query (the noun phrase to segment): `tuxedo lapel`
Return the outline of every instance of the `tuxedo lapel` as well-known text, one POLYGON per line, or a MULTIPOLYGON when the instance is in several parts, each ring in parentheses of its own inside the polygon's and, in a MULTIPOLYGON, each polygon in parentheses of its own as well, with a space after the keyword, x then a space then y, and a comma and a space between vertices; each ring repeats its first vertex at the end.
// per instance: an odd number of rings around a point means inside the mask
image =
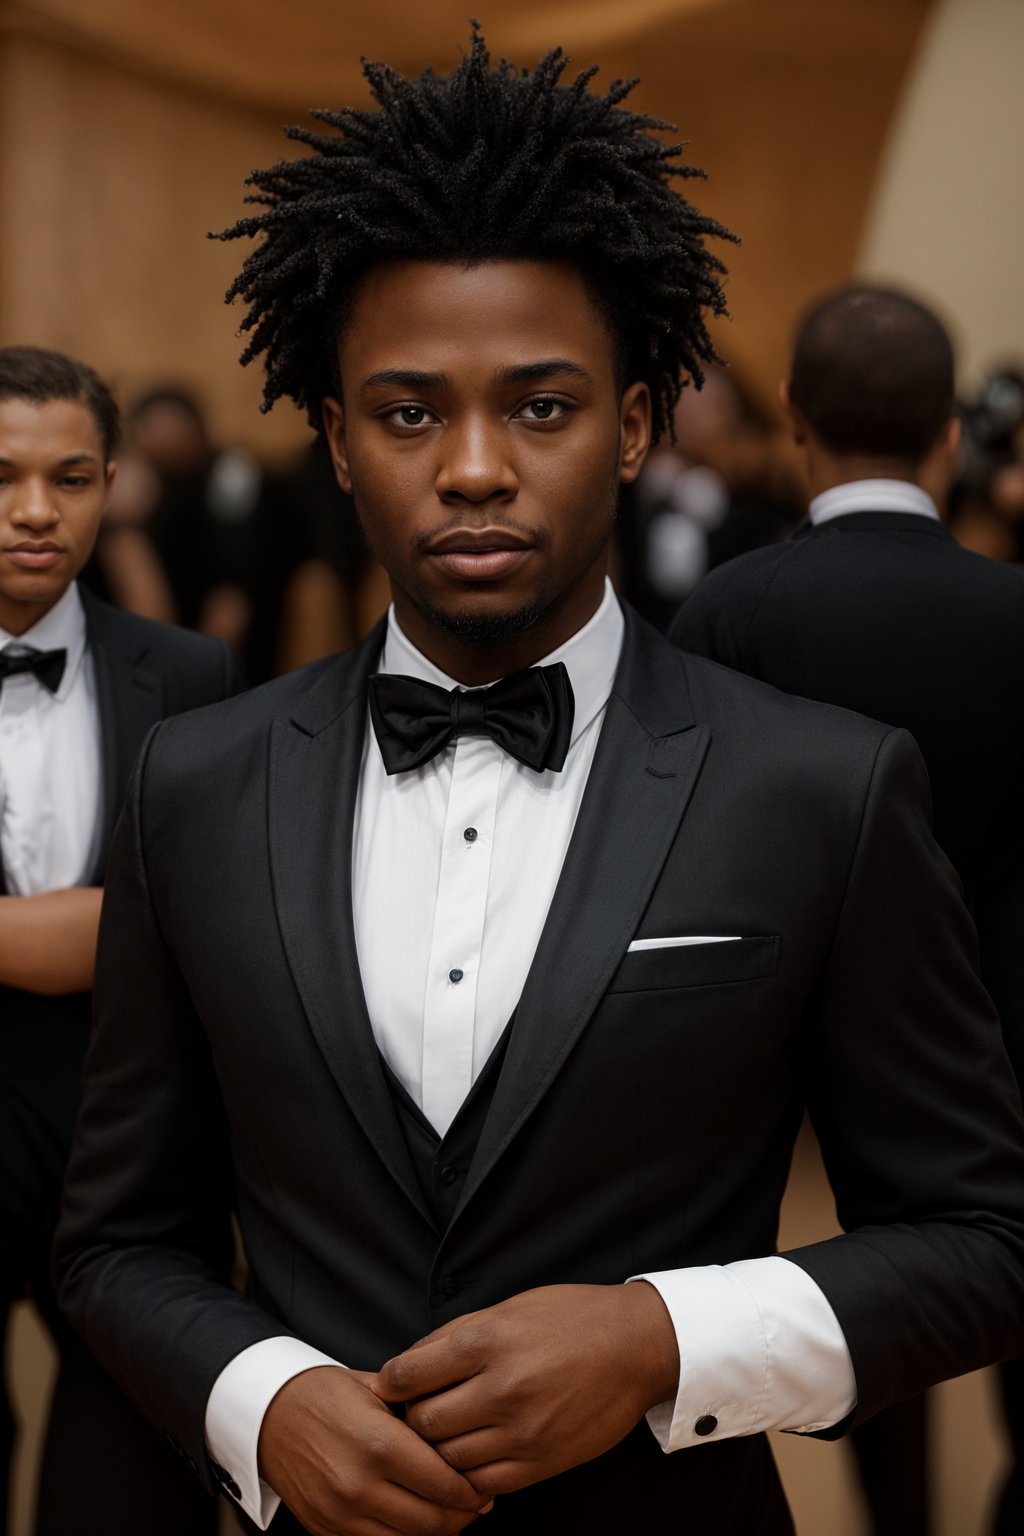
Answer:
POLYGON ((358 646, 329 665, 291 718, 272 723, 268 793, 270 853, 275 902, 286 954, 309 1023, 330 1072, 386 1167, 428 1220, 372 1032, 359 971, 353 920, 351 878, 353 825, 366 723, 366 683, 383 643, 383 625, 358 646))
POLYGON ((106 856, 132 767, 147 731, 165 714, 164 686, 159 674, 146 666, 148 646, 121 621, 121 614, 94 599, 85 589, 80 588, 86 616, 87 638, 94 669, 101 742, 102 776, 101 833, 99 845, 104 851, 94 878, 102 883, 106 856))
POLYGON ((518 1008, 506 1058, 459 1209, 463 1208, 546 1092, 593 1014, 638 925, 675 836, 711 739, 707 728, 696 725, 691 712, 682 654, 628 610, 623 654, 572 840, 518 1008))

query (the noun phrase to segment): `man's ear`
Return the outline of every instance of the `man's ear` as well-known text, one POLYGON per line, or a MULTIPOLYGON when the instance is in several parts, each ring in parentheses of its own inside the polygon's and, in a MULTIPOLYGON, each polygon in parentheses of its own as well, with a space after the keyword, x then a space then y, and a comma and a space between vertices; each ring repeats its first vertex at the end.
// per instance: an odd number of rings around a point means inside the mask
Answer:
POLYGON ((111 460, 106 463, 105 470, 105 496, 109 497, 115 479, 117 468, 116 460, 111 460))
POLYGON ((349 494, 353 491, 348 458, 343 407, 334 397, 325 397, 322 403, 322 418, 324 434, 331 454, 337 480, 342 490, 349 494))
POLYGON ((790 437, 797 446, 802 447, 806 445, 809 429, 805 418, 793 401, 789 381, 784 379, 779 386, 779 402, 790 437))
POLYGON ((937 448, 943 459, 954 469, 959 467, 963 437, 963 429, 962 420, 957 416, 953 416, 947 423, 940 434, 937 443, 937 448))
POLYGON ((950 488, 960 466, 962 427, 959 417, 953 417, 942 428, 932 447, 916 467, 914 477, 917 483, 930 494, 941 511, 946 507, 950 488))
POLYGON ((624 484, 633 482, 641 470, 651 442, 652 420, 652 410, 650 390, 646 383, 638 381, 628 387, 623 394, 620 412, 620 438, 619 481, 624 484))

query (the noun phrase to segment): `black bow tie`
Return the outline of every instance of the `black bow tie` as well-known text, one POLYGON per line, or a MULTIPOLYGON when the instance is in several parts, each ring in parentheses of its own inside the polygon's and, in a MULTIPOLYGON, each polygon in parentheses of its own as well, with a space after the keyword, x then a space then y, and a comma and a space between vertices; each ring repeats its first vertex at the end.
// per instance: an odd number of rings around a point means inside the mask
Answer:
POLYGON ((0 653, 0 687, 6 677, 32 672, 51 693, 55 693, 59 686, 65 669, 67 654, 65 648, 46 652, 30 652, 19 654, 0 653))
POLYGON ((518 671, 486 688, 449 690, 408 676, 376 675, 369 682, 370 715, 388 775, 415 769, 435 756, 456 735, 486 735, 514 758, 537 771, 562 769, 571 739, 574 699, 568 672, 561 662, 549 666, 518 671))

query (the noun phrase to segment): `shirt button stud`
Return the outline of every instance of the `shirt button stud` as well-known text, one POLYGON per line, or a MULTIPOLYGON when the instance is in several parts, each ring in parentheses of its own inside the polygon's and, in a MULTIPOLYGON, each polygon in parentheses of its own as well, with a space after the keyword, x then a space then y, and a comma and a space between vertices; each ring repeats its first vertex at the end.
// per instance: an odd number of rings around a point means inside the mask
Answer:
POLYGON ((450 1165, 446 1165, 440 1170, 439 1175, 440 1181, 445 1185, 449 1186, 457 1180, 458 1176, 457 1170, 450 1165))
POLYGON ((714 1433, 718 1426, 718 1419, 713 1415, 704 1415, 698 1419, 694 1425, 694 1433, 699 1436, 703 1437, 714 1433))
POLYGON ((476 841, 479 833, 475 827, 467 827, 464 831, 463 835, 466 842, 468 843, 472 843, 476 841))
POLYGON ((464 973, 462 969, 454 968, 448 972, 449 979, 453 984, 457 984, 463 979, 464 973))

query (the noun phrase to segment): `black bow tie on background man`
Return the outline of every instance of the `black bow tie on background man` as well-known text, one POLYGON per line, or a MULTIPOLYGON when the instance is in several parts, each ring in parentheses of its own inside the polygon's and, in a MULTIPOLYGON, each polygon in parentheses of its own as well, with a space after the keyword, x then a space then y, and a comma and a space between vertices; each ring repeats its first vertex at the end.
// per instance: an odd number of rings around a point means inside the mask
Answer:
POLYGON ((536 771, 562 769, 570 744, 575 702, 568 673, 563 663, 520 670, 485 688, 448 690, 404 675, 376 675, 369 680, 369 702, 371 718, 388 775, 417 768, 441 751, 454 736, 486 735, 510 755, 536 771))
POLYGON ((23 652, 19 654, 0 653, 0 688, 7 677, 30 672, 34 673, 42 684, 53 694, 57 691, 64 673, 67 654, 65 648, 46 652, 23 652))

